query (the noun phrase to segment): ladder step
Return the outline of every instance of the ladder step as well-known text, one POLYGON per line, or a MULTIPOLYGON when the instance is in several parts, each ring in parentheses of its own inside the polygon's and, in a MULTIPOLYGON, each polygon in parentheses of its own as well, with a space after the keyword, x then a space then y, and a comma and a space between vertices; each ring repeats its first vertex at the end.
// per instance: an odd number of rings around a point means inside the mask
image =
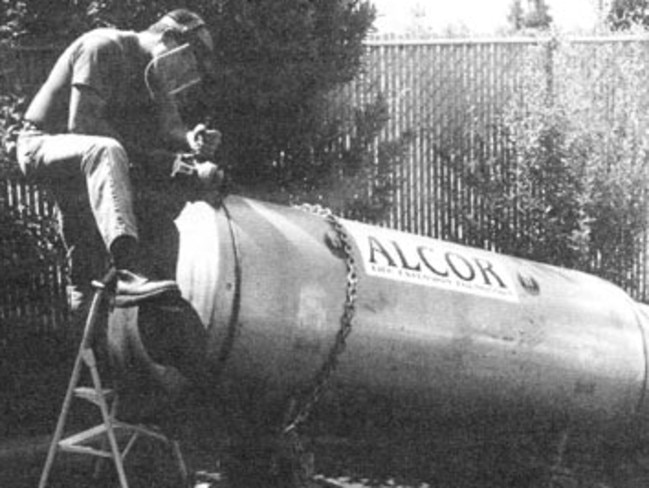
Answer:
POLYGON ((60 445, 60 449, 65 452, 70 453, 88 455, 105 458, 109 459, 113 457, 111 452, 99 450, 89 446, 75 445, 60 445))
POLYGON ((116 431, 121 429, 132 434, 136 433, 143 436, 156 439, 157 440, 167 444, 170 442, 167 436, 162 433, 158 427, 151 425, 139 425, 126 423, 118 420, 113 420, 113 427, 116 431))
POLYGON ((103 435, 107 432, 107 428, 105 424, 100 424, 93 427, 77 433, 59 441, 59 446, 63 448, 91 441, 103 435))
MULTIPOLYGON (((100 395, 95 388, 89 387, 78 387, 74 389, 74 391, 76 397, 90 402, 96 405, 100 405, 100 395)), ((101 392, 106 402, 109 402, 113 400, 115 396, 115 391, 111 389, 102 389, 101 392)))

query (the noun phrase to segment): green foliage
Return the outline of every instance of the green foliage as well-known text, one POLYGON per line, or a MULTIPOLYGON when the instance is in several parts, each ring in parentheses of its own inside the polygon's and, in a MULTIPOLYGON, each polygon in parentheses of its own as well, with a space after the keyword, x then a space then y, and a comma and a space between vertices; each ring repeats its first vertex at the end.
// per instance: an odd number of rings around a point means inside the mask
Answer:
POLYGON ((57 224, 55 219, 42 216, 24 207, 11 207, 0 199, 0 264, 3 270, 3 279, 6 286, 11 286, 14 290, 23 286, 27 289, 31 284, 34 277, 48 265, 56 265, 65 270, 66 263, 64 247, 58 232, 57 224))
POLYGON ((549 28, 552 22, 552 17, 549 13, 549 7, 544 0, 526 0, 526 8, 523 7, 522 0, 513 0, 510 6, 510 11, 508 17, 510 23, 515 31, 519 31, 523 29, 545 29, 549 28))
POLYGON ((81 32, 85 26, 83 11, 75 7, 72 1, 59 2, 55 0, 2 0, 2 9, 0 9, 0 38, 17 40, 27 36, 49 41, 60 39, 68 39, 81 32))
POLYGON ((482 246, 488 245, 504 253, 571 268, 583 268, 588 262, 589 217, 584 213, 583 202, 585 162, 580 157, 575 159, 575 153, 579 152, 566 137, 569 121, 551 108, 541 108, 540 112, 524 114, 507 114, 511 118, 501 126, 492 128, 500 140, 509 140, 510 148, 504 153, 484 161, 476 161, 464 168, 465 178, 483 200, 482 205, 489 218, 486 223, 470 212, 465 216, 470 241, 482 246))
POLYGON ((614 30, 627 30, 635 26, 640 26, 649 27, 649 2, 646 0, 614 0, 611 4, 606 19, 609 26, 614 30))
POLYGON ((475 241, 484 243, 491 242, 501 251, 533 259, 594 272, 624 286, 631 285, 631 265, 643 251, 641 244, 646 227, 647 150, 649 146, 649 93, 644 74, 646 49, 641 43, 625 45, 609 43, 596 45, 562 44, 557 48, 547 45, 531 55, 522 71, 520 92, 511 102, 497 131, 509 140, 508 150, 488 161, 471 165, 466 170, 468 180, 481 196, 490 214, 492 228, 481 229, 468 219, 475 241), (547 49, 554 49, 553 70, 547 70, 547 49))
POLYGON ((363 50, 362 41, 375 15, 368 2, 351 1, 315 2, 300 0, 283 0, 253 3, 228 1, 212 22, 216 43, 220 50, 218 63, 223 77, 215 83, 210 100, 214 123, 224 134, 224 159, 232 164, 232 176, 238 184, 250 188, 268 186, 286 191, 295 179, 312 179, 327 169, 328 161, 314 161, 313 155, 320 152, 318 148, 329 144, 337 131, 328 112, 331 92, 354 78, 360 72, 363 50))
MULTIPOLYGON (((113 0, 1 0, 0 19, 0 39, 12 39, 23 44, 35 44, 42 45, 48 42, 61 43, 69 42, 82 33, 94 27, 111 26, 140 29, 144 28, 165 11, 177 7, 177 2, 168 1, 136 0, 119 1, 113 0)), ((209 4, 214 2, 205 1, 200 3, 209 4)))
POLYGON ((20 172, 14 156, 16 131, 18 124, 22 117, 25 106, 25 96, 13 94, 0 95, 0 178, 15 178, 20 177, 20 172))

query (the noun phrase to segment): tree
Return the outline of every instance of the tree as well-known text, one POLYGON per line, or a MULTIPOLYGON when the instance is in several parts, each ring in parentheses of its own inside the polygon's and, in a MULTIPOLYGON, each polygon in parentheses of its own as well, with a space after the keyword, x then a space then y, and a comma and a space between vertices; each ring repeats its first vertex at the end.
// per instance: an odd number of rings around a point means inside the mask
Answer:
POLYGON ((85 10, 80 8, 70 1, 57 2, 53 0, 1 0, 0 19, 0 39, 22 40, 33 39, 42 42, 47 42, 59 40, 63 41, 71 38, 85 30, 88 24, 85 15, 85 10))
POLYGON ((256 185, 271 181, 278 187, 311 180, 322 173, 321 162, 316 156, 338 136, 334 118, 327 116, 328 96, 332 90, 352 80, 360 72, 363 49, 362 41, 374 18, 374 12, 369 3, 356 1, 314 2, 302 0, 279 0, 251 4, 247 2, 227 2, 212 21, 217 46, 221 47, 219 65, 223 67, 223 78, 216 84, 211 100, 216 125, 223 129, 227 156, 234 163, 233 176, 241 183, 256 185))
MULTIPOLYGON (((25 44, 65 43, 91 28, 105 26, 118 26, 128 28, 142 28, 166 10, 177 7, 178 3, 165 0, 158 1, 144 0, 128 0, 121 2, 113 0, 0 0, 0 39, 9 39, 25 44)), ((206 6, 214 2, 200 2, 206 6)))
POLYGON ((614 0, 611 4, 607 17, 607 22, 613 30, 625 30, 630 28, 635 25, 640 25, 645 27, 649 27, 649 2, 646 0, 614 0))
POLYGON ((545 29, 549 28, 552 22, 552 18, 549 12, 549 8, 544 0, 513 0, 508 17, 508 19, 515 31, 519 31, 523 29, 545 29), (526 2, 524 7, 522 1, 526 2))

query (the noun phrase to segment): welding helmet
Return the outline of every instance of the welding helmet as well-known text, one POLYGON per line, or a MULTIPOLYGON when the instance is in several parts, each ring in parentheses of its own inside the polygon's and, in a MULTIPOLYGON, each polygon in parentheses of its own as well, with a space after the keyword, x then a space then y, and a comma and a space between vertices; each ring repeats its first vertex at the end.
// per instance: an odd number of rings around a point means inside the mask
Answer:
POLYGON ((175 97, 204 80, 213 76, 213 66, 212 57, 214 48, 212 38, 203 19, 196 14, 187 10, 182 9, 169 12, 150 28, 174 39, 176 45, 153 57, 145 69, 145 77, 153 97, 160 96, 175 97))

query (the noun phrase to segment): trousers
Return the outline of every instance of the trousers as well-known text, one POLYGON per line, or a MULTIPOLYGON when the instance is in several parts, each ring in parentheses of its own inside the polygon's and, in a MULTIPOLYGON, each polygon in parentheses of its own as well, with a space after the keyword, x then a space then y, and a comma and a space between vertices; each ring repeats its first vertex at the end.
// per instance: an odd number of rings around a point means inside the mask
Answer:
POLYGON ((60 231, 67 249, 70 268, 70 279, 73 285, 85 287, 106 268, 98 263, 105 264, 111 244, 120 236, 138 237, 138 229, 133 204, 134 200, 127 153, 119 142, 109 137, 74 134, 50 134, 31 128, 22 130, 17 139, 17 161, 24 175, 50 192, 58 208, 60 231))

